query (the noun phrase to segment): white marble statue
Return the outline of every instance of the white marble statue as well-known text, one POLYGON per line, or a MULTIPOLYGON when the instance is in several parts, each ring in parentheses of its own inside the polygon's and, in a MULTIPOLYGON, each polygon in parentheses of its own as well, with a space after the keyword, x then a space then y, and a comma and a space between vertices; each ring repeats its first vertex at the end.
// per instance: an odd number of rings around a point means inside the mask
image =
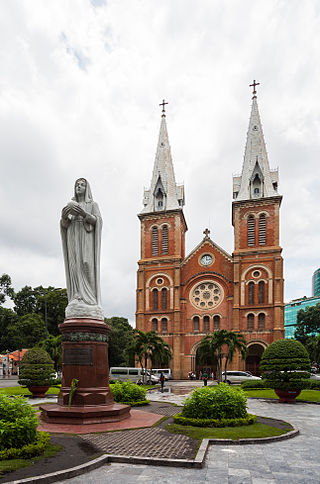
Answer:
POLYGON ((87 180, 83 178, 79 178, 75 183, 74 192, 74 197, 62 210, 61 220, 60 224, 65 266, 68 300, 68 305, 66 309, 66 318, 84 318, 103 319, 103 314, 101 306, 100 287, 100 255, 102 220, 97 203, 93 201, 90 186, 87 180))

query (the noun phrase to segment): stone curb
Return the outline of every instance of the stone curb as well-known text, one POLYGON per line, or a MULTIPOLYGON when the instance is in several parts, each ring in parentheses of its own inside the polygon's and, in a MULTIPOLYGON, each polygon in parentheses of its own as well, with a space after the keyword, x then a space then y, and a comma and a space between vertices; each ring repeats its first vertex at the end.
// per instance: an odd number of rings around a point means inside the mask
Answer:
POLYGON ((8 481, 3 484, 22 484, 26 483, 45 484, 49 484, 63 479, 67 479, 84 474, 101 466, 108 463, 118 463, 148 465, 193 468, 199 469, 204 467, 207 452, 210 445, 242 445, 263 444, 290 439, 299 434, 299 430, 293 426, 294 430, 282 435, 257 439, 252 438, 244 439, 240 439, 236 441, 229 439, 203 439, 196 456, 194 460, 188 459, 171 459, 147 457, 128 456, 105 454, 93 460, 78 466, 53 473, 33 477, 20 480, 8 481))

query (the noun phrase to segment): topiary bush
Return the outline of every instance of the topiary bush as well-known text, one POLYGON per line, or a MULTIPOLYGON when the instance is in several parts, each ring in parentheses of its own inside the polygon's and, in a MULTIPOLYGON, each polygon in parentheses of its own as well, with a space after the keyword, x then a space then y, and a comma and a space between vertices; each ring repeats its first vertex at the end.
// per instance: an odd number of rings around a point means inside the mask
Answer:
POLYGON ((245 418, 248 416, 247 411, 247 400, 243 391, 238 389, 233 388, 224 383, 220 383, 218 386, 204 387, 194 390, 190 396, 185 400, 181 416, 186 417, 200 419, 224 419, 245 418))
POLYGON ((21 361, 18 384, 29 387, 34 386, 49 386, 55 383, 55 372, 53 362, 46 351, 37 347, 35 347, 28 350, 23 357, 21 361))
POLYGON ((264 375, 264 378, 269 388, 284 390, 301 390, 310 387, 309 374, 311 369, 311 365, 308 353, 304 346, 298 341, 291 339, 276 340, 265 349, 260 362, 260 368, 264 375))
POLYGON ((5 395, 0 395, 0 451, 11 448, 20 448, 25 445, 34 442, 36 438, 38 422, 35 411, 32 406, 27 403, 26 399, 19 397, 12 398, 5 395))
POLYGON ((131 381, 123 382, 124 383, 116 382, 115 384, 111 384, 110 387, 114 397, 115 402, 122 403, 126 403, 130 404, 132 403, 146 401, 146 390, 131 381))
POLYGON ((232 427, 250 425, 257 422, 257 417, 254 415, 248 413, 246 418, 209 419, 191 418, 185 417, 181 414, 183 413, 179 413, 173 416, 173 418, 175 423, 181 425, 187 426, 206 427, 214 427, 218 428, 227 427, 232 427))

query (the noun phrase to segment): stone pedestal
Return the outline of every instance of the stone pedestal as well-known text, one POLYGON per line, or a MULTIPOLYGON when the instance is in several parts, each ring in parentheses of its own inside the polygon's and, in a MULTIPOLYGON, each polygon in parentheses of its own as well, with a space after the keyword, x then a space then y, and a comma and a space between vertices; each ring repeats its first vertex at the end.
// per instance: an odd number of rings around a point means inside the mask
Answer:
POLYGON ((58 398, 58 405, 44 405, 40 407, 42 411, 41 418, 45 421, 51 423, 82 424, 102 423, 122 420, 130 416, 130 406, 115 404, 109 385, 108 349, 107 336, 110 329, 103 320, 98 320, 87 318, 71 318, 58 326, 62 334, 63 358, 63 376, 61 389, 58 398), (79 380, 69 408, 69 397, 73 378, 79 380))

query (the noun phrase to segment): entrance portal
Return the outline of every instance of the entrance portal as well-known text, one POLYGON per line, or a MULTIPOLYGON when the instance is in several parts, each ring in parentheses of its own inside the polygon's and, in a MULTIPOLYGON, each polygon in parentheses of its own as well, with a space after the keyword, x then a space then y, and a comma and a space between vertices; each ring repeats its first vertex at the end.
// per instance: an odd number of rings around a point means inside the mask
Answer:
POLYGON ((207 373, 207 374, 211 380, 211 378, 216 378, 216 363, 213 356, 208 357, 205 361, 201 361, 200 358, 199 353, 197 348, 195 360, 195 368, 196 378, 200 380, 203 373, 207 373))
POLYGON ((262 354, 264 350, 264 348, 261 344, 257 343, 253 344, 248 347, 248 355, 246 359, 246 370, 251 372, 252 374, 256 376, 260 376, 260 371, 259 366, 262 354))

